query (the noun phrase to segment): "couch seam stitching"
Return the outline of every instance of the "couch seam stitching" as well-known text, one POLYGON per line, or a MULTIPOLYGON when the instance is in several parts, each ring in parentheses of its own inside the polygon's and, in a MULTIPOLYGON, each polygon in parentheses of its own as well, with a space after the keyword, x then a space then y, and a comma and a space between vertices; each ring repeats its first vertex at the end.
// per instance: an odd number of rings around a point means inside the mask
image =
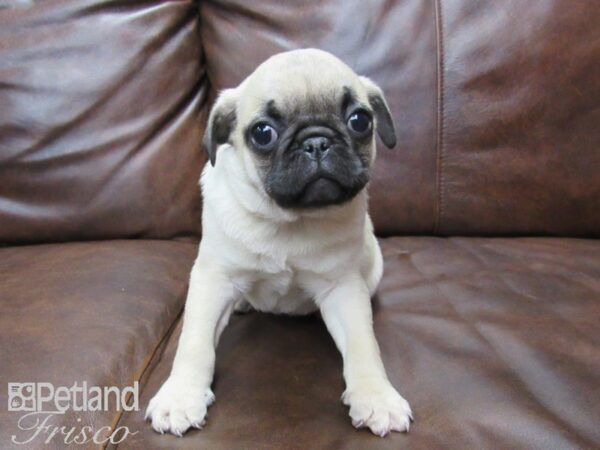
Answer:
POLYGON ((437 78, 437 137, 436 148, 437 152, 436 169, 436 200, 434 226, 433 232, 435 234, 439 233, 444 212, 444 166, 445 144, 444 139, 445 133, 445 50, 442 10, 442 0, 434 0, 437 44, 437 62, 436 66, 437 78))
MULTIPOLYGON (((183 306, 174 319, 165 332, 165 333, 158 342, 144 365, 142 366, 141 370, 134 374, 134 383, 137 379, 138 382, 143 378, 155 357, 158 351, 169 338, 172 334, 176 327, 182 315, 184 307, 183 306), (139 373, 139 376, 136 375, 139 373)), ((119 411, 119 413, 114 421, 112 430, 114 431, 121 421, 124 411, 119 411)), ((108 440, 102 448, 105 450, 110 442, 108 440)), ((116 450, 120 446, 117 443, 113 448, 116 450)))

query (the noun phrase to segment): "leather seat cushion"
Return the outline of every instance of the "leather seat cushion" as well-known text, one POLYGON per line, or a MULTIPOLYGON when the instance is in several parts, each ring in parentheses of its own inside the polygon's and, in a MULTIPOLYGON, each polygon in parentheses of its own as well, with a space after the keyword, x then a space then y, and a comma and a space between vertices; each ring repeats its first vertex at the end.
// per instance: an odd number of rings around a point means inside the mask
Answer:
MULTIPOLYGON (((143 411, 125 414, 120 422, 139 432, 118 446, 124 449, 218 449, 245 448, 393 449, 486 448, 557 449, 594 448, 600 441, 600 384, 597 379, 600 372, 600 242, 568 239, 414 238, 389 238, 381 241, 385 259, 385 273, 374 303, 376 333, 390 378, 415 409, 416 420, 408 435, 395 434, 384 439, 353 429, 339 398, 343 388, 341 360, 319 317, 291 318, 252 313, 234 316, 219 345, 214 389, 218 401, 210 408, 208 424, 203 431, 189 431, 184 438, 156 434, 143 419, 143 411)), ((142 386, 141 405, 145 406, 170 371, 179 332, 178 327, 158 355, 142 386)))
MULTIPOLYGON (((154 352, 182 310, 185 298, 190 268, 197 250, 197 244, 189 242, 161 241, 106 241, 91 243, 76 243, 0 248, 0 350, 0 405, 0 440, 2 448, 10 448, 12 434, 22 441, 33 432, 20 432, 16 423, 23 413, 7 411, 7 382, 51 382, 55 387, 86 383, 90 386, 130 386, 144 372, 154 352)), ((64 416, 54 416, 50 424, 74 426, 77 416, 96 430, 103 426, 114 424, 118 417, 118 411, 88 413, 67 411, 64 416)), ((27 448, 64 448, 59 435, 45 446, 41 436, 27 448)))

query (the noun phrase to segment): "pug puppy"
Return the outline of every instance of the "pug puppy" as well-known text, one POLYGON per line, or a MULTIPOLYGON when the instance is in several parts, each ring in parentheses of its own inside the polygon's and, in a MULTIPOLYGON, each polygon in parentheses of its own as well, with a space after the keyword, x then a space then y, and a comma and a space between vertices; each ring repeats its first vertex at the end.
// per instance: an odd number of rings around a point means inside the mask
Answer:
POLYGON ((342 399, 356 428, 366 427, 381 437, 392 431, 408 431, 412 416, 408 402, 394 389, 385 372, 373 329, 371 299, 382 276, 383 261, 367 209, 367 184, 376 153, 375 130, 388 148, 395 147, 394 123, 382 92, 370 79, 356 75, 345 63, 328 53, 312 48, 281 53, 268 59, 236 88, 225 90, 218 97, 209 117, 204 145, 210 160, 200 177, 203 196, 203 235, 191 275, 182 331, 171 374, 148 405, 146 417, 158 433, 169 432, 181 437, 190 427, 201 429, 206 422, 207 408, 216 399, 211 389, 215 362, 215 348, 233 310, 246 302, 259 311, 289 314, 306 314, 319 311, 343 358, 343 373, 346 385, 342 399))

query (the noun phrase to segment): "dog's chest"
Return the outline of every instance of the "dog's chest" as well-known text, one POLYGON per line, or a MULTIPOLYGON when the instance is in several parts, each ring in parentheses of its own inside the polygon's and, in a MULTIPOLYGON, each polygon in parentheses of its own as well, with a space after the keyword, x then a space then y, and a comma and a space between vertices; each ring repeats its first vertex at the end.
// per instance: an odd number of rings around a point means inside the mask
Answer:
POLYGON ((237 274, 238 287, 247 301, 257 310, 267 312, 289 314, 307 314, 317 310, 316 305, 309 294, 303 289, 301 281, 303 275, 301 271, 292 264, 280 261, 276 262, 262 257, 253 269, 246 269, 237 274))
POLYGON ((317 309, 315 304, 305 292, 296 284, 292 282, 292 279, 287 279, 282 276, 276 280, 270 279, 263 279, 257 280, 246 294, 247 301, 256 309, 262 311, 275 313, 294 314, 306 314, 314 311, 317 309))

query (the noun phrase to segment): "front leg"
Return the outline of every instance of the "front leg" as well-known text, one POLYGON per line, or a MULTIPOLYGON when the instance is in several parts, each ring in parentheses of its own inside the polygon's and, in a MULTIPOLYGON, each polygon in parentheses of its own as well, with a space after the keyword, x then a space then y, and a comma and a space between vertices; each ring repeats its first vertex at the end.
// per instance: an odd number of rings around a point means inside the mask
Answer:
POLYGON ((341 400, 349 407, 353 425, 358 428, 367 427, 375 434, 383 437, 391 431, 408 431, 413 416, 409 404, 394 388, 389 381, 382 362, 373 329, 371 304, 367 286, 359 274, 344 278, 323 298, 318 300, 321 313, 327 327, 343 357, 343 369, 346 388, 341 400))
POLYGON ((208 264, 204 264, 200 255, 192 270, 189 289, 185 307, 182 331, 170 376, 149 403, 146 413, 146 419, 151 419, 153 429, 159 433, 170 432, 180 437, 191 427, 202 428, 206 419, 207 409, 214 400, 214 395, 210 388, 213 377, 215 361, 215 349, 220 335, 228 321, 234 305, 234 287, 225 275, 208 264))

